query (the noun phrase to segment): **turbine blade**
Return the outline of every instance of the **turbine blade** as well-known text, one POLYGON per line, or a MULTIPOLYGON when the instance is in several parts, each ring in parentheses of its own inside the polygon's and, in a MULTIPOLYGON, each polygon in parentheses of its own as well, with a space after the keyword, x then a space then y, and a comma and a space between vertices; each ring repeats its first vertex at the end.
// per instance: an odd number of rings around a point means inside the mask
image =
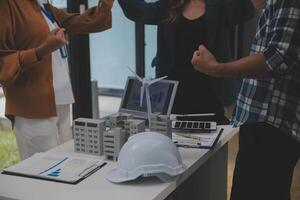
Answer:
POLYGON ((162 80, 168 77, 169 76, 165 76, 163 77, 159 77, 161 78, 154 79, 148 82, 149 86, 150 85, 157 82, 162 80))
POLYGON ((143 82, 143 79, 135 73, 132 69, 128 67, 128 68, 135 76, 139 81, 143 82))
POLYGON ((150 116, 152 112, 151 105, 151 100, 149 88, 147 86, 146 91, 146 97, 147 109, 148 117, 149 119, 147 120, 150 120, 150 116))
POLYGON ((140 93, 140 107, 142 107, 144 94, 145 89, 144 85, 142 85, 140 93))

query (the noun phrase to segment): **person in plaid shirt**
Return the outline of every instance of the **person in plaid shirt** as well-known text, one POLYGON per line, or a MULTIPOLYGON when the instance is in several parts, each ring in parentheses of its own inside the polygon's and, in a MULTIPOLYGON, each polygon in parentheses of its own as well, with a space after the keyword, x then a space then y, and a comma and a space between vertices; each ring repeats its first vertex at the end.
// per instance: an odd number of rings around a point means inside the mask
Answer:
POLYGON ((218 77, 231 76, 244 78, 234 112, 233 123, 235 127, 240 126, 240 137, 239 142, 240 148, 237 156, 232 189, 231 200, 283 200, 290 199, 290 189, 294 168, 300 156, 300 0, 252 0, 256 7, 263 7, 256 34, 251 47, 251 55, 236 61, 225 63, 219 63, 215 58, 203 45, 194 54, 192 62, 196 70, 218 77))

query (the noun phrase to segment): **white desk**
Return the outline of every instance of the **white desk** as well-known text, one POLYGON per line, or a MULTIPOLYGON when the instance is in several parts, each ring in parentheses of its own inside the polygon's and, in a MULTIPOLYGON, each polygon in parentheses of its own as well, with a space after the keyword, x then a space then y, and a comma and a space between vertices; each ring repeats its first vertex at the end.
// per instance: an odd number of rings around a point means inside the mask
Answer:
MULTIPOLYGON (((172 181, 164 183, 155 178, 150 178, 144 179, 134 182, 119 184, 115 184, 111 183, 105 179, 105 175, 116 166, 116 163, 108 161, 107 165, 83 181, 76 185, 72 185, 41 180, 13 176, 0 174, 0 199, 9 200, 13 199, 36 200, 83 200, 87 199, 92 200, 98 199, 105 200, 162 200, 167 198, 171 199, 188 200, 196 199, 211 200, 225 200, 227 191, 227 143, 238 131, 238 129, 234 129, 229 126, 224 126, 225 129, 219 141, 214 150, 197 149, 179 148, 184 163, 189 167, 184 174, 172 181)), ((51 150, 53 152, 60 152, 72 155, 79 155, 73 152, 73 141, 69 142, 51 150)))

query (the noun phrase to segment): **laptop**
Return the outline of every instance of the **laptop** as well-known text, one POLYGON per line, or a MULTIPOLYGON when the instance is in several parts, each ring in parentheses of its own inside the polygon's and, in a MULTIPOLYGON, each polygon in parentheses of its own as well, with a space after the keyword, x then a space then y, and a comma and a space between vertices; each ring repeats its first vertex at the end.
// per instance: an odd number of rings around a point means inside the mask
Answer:
MULTIPOLYGON (((160 113, 164 115, 170 115, 172 110, 173 105, 176 94, 178 83, 178 81, 168 80, 162 80, 149 86, 150 97, 151 103, 151 107, 152 113, 160 113)), ((140 94, 142 83, 135 77, 129 76, 127 80, 124 92, 119 109, 119 112, 131 114, 136 118, 147 119, 146 91, 145 91, 142 106, 140 106, 140 94)))

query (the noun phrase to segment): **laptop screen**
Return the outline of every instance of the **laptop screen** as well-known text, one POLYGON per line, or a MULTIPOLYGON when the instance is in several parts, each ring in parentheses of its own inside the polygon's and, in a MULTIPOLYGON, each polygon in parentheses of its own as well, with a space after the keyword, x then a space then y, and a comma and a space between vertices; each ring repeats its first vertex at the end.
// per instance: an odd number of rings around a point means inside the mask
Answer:
MULTIPOLYGON (((171 113, 173 104, 177 89, 178 82, 169 80, 162 80, 149 86, 149 90, 150 94, 151 104, 152 113, 160 113, 164 115, 170 115, 171 113)), ((136 117, 147 118, 146 92, 145 90, 142 107, 140 104, 140 94, 142 83, 134 77, 128 77, 122 100, 120 107, 119 112, 131 113, 136 117)))

